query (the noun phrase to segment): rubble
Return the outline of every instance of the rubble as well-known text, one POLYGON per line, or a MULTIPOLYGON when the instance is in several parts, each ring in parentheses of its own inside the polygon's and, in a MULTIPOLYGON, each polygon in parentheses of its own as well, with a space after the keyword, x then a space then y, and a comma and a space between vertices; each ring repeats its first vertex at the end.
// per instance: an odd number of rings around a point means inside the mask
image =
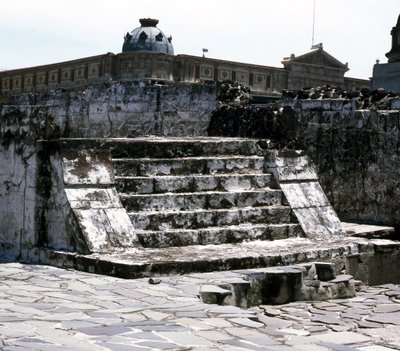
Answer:
POLYGON ((295 143, 294 132, 296 128, 297 121, 293 113, 288 109, 282 108, 278 103, 270 103, 261 107, 254 107, 251 103, 250 90, 239 83, 225 82, 221 86, 219 94, 217 98, 217 108, 212 114, 209 126, 207 130, 209 136, 242 137, 260 138, 269 139, 278 144, 286 145, 295 143))
POLYGON ((384 90, 382 88, 373 90, 365 89, 365 88, 358 91, 348 91, 339 87, 327 86, 322 87, 308 88, 296 91, 294 90, 284 90, 282 93, 282 99, 309 100, 335 99, 350 100, 354 100, 356 103, 356 109, 387 110, 391 108, 391 100, 394 98, 399 98, 400 94, 384 90))
MULTIPOLYGON (((289 146, 294 145, 301 147, 295 136, 298 128, 298 120, 291 109, 278 101, 259 106, 252 105, 250 89, 238 83, 226 82, 221 84, 219 95, 217 97, 217 108, 212 114, 210 124, 207 131, 209 136, 241 137, 264 138, 272 140, 279 146, 289 146)), ((357 91, 348 91, 339 87, 325 86, 324 87, 306 88, 302 90, 283 90, 282 95, 282 100, 350 100, 355 102, 355 109, 385 110, 391 109, 393 104, 392 100, 400 98, 400 94, 378 89, 374 90, 364 89, 357 91)))

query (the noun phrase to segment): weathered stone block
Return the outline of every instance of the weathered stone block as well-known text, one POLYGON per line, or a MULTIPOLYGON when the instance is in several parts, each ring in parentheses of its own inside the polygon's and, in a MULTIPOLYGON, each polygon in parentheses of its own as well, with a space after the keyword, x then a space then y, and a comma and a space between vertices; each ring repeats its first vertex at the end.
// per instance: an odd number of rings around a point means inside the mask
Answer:
POLYGON ((302 100, 301 103, 301 108, 304 110, 319 110, 330 109, 330 101, 316 100, 302 100))
POLYGON ((280 182, 291 181, 314 180, 318 180, 318 178, 315 167, 300 167, 287 166, 283 167, 278 167, 275 169, 271 169, 276 177, 280 182))
POLYGON ((333 263, 321 262, 315 262, 314 264, 316 268, 316 273, 318 277, 318 280, 323 281, 328 281, 332 280, 336 278, 335 266, 333 263))
POLYGON ((151 178, 145 177, 119 177, 119 176, 115 178, 116 184, 116 188, 118 192, 130 193, 145 194, 149 194, 155 192, 154 185, 156 180, 151 178))
POLYGON ((95 188, 66 188, 65 191, 68 199, 72 208, 94 208, 121 208, 122 206, 120 202, 116 192, 111 189, 95 188))
POLYGON ((179 176, 173 177, 165 176, 163 177, 157 177, 155 180, 154 191, 158 193, 167 192, 176 192, 190 191, 190 189, 193 189, 193 179, 189 177, 185 177, 179 176))
POLYGON ((111 161, 111 155, 109 150, 99 150, 88 149, 84 150, 63 150, 62 152, 64 183, 69 184, 113 184, 114 180, 113 169, 111 161))
POLYGON ((118 248, 131 248, 137 246, 137 240, 132 223, 124 208, 120 208, 105 208, 104 212, 112 228, 112 232, 108 234, 109 236, 108 240, 112 247, 111 250, 118 248))
POLYGON ((221 305, 224 301, 227 296, 232 295, 232 292, 229 290, 221 288, 215 285, 202 285, 200 289, 200 295, 204 303, 211 304, 216 304, 221 305))
POLYGON ((109 234, 112 233, 112 228, 103 210, 104 209, 92 209, 76 209, 74 212, 78 222, 79 226, 81 232, 76 234, 78 236, 82 236, 84 241, 87 245, 89 252, 107 252, 111 251, 109 240, 109 234))
POLYGON ((342 299, 354 297, 356 294, 355 287, 355 283, 353 277, 349 275, 338 275, 336 278, 328 282, 330 284, 330 288, 332 291, 332 295, 336 298, 342 299))
POLYGON ((344 112, 355 111, 356 109, 356 101, 352 99, 353 100, 344 100, 343 107, 342 111, 344 112))
POLYGON ((301 269, 283 267, 281 268, 273 268, 265 270, 265 277, 261 283, 262 285, 261 291, 263 304, 283 304, 296 300, 302 285, 302 273, 301 269))

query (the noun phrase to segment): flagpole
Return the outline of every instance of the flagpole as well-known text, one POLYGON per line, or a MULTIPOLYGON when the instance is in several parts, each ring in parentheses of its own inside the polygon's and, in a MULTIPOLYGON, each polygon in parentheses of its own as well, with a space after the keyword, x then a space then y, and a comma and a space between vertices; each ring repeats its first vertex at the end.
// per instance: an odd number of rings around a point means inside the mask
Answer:
POLYGON ((316 4, 316 0, 314 0, 313 7, 313 18, 312 33, 312 48, 314 45, 314 40, 315 24, 315 14, 316 4))

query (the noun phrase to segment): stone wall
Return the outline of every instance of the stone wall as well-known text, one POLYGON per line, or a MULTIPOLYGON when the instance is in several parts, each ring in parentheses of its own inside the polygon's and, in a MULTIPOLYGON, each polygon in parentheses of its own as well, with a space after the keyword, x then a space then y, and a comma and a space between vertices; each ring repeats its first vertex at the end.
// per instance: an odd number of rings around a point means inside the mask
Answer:
MULTIPOLYGON (((211 111, 215 109, 216 86, 212 84, 183 84, 165 85, 142 83, 115 82, 93 85, 83 90, 57 90, 44 94, 2 95, 0 100, 0 252, 2 256, 18 257, 35 260, 35 248, 38 243, 46 246, 48 239, 45 232, 51 230, 56 231, 62 223, 44 224, 45 218, 49 214, 45 211, 52 189, 55 194, 56 180, 61 177, 51 168, 56 169, 52 157, 47 165, 43 160, 50 160, 46 155, 41 155, 37 144, 37 140, 64 137, 102 138, 104 137, 132 137, 140 135, 165 135, 170 136, 193 135, 205 135, 209 122, 211 111)), ((49 200, 55 203, 63 203, 63 195, 59 193, 59 198, 49 200)), ((65 240, 59 243, 62 248, 68 248, 70 244, 65 240)))
POLYGON ((268 147, 296 149, 304 149, 317 166, 320 182, 328 198, 342 221, 390 225, 400 229, 400 210, 398 205, 400 198, 400 98, 394 94, 380 90, 373 92, 367 91, 350 93, 339 89, 314 89, 297 93, 287 92, 284 100, 262 107, 252 107, 247 101, 239 98, 245 94, 232 86, 231 103, 224 98, 229 94, 220 95, 217 109, 213 113, 208 131, 210 135, 252 137, 269 139, 268 147))
POLYGON ((57 127, 59 135, 63 137, 82 137, 86 138, 109 137, 131 137, 149 135, 177 136, 186 135, 205 135, 209 122, 211 111, 215 109, 216 84, 188 84, 184 83, 170 84, 161 84, 146 82, 115 82, 95 84, 81 90, 67 90, 61 89, 55 90, 48 94, 26 94, 15 96, 3 96, 4 106, 13 106, 24 109, 39 107, 46 110, 49 115, 54 116, 54 122, 57 127))
POLYGON ((373 223, 400 226, 400 211, 398 205, 400 198, 400 171, 399 167, 400 157, 400 123, 400 100, 396 98, 387 99, 387 110, 378 110, 374 108, 363 110, 358 109, 358 100, 294 100, 283 102, 285 106, 293 109, 298 120, 297 129, 297 144, 302 145, 317 165, 321 184, 342 221, 353 221, 365 223, 373 223))
POLYGON ((33 249, 37 242, 37 207, 40 196, 36 190, 37 160, 35 143, 37 139, 45 137, 47 115, 44 110, 40 108, 9 106, 1 105, 0 110, 0 211, 0 251, 4 256, 30 258, 35 254, 33 249))

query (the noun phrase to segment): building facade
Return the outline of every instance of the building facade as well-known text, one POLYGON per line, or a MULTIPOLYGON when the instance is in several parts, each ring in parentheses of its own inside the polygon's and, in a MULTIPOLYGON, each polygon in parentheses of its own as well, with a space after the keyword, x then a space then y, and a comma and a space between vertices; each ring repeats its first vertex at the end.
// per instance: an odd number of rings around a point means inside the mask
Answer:
POLYGON ((279 96, 283 89, 301 89, 305 87, 321 85, 331 85, 350 90, 354 90, 369 86, 369 80, 356 79, 344 77, 347 67, 323 50, 322 46, 306 54, 297 57, 293 54, 289 57, 284 59, 282 68, 258 65, 187 55, 174 55, 171 37, 167 37, 162 31, 157 28, 158 21, 153 19, 140 19, 141 26, 126 34, 124 40, 122 52, 118 54, 110 53, 42 66, 0 72, 0 94, 16 94, 34 92, 45 92, 57 88, 79 88, 95 83, 115 81, 127 81, 150 80, 169 82, 185 82, 192 83, 208 81, 237 81, 251 88, 253 94, 279 96))

